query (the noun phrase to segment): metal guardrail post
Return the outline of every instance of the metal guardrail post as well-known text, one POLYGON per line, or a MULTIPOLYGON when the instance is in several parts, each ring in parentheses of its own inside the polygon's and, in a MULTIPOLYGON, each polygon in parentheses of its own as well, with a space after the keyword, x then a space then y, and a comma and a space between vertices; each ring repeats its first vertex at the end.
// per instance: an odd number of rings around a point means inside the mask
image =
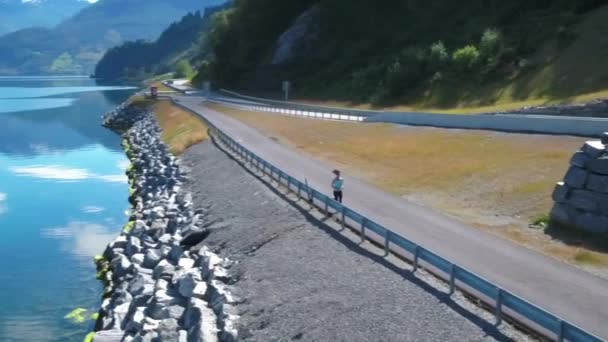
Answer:
POLYGON ((364 217, 362 218, 361 227, 361 242, 365 242, 366 237, 365 233, 365 229, 367 221, 368 220, 364 217))
POLYGON ((325 197, 324 205, 325 205, 324 211, 325 211, 326 216, 330 215, 329 214, 329 210, 328 206, 329 202, 329 197, 325 197))
POLYGON ((390 239, 391 231, 387 230, 386 229, 385 241, 384 246, 385 256, 388 256, 390 253, 390 239))
POLYGON ((456 268, 454 264, 451 264, 450 270, 449 287, 449 295, 450 295, 454 294, 455 290, 455 284, 456 272, 456 268))
POLYGON ((343 206, 341 206, 341 230, 344 230, 345 228, 345 218, 346 208, 343 206))
POLYGON ((563 342, 564 340, 564 334, 565 324, 563 320, 559 320, 559 323, 557 337, 557 342, 563 342))
POLYGON ((419 247, 417 244, 414 248, 413 268, 413 272, 416 272, 418 268, 419 251, 419 247))
POLYGON ((500 325, 502 322, 502 310, 503 294, 503 290, 499 288, 497 290, 496 309, 496 314, 495 312, 496 318, 496 326, 500 325))
POLYGON ((298 187, 297 194, 299 200, 301 197, 301 193, 302 183, 300 182, 298 182, 298 187))

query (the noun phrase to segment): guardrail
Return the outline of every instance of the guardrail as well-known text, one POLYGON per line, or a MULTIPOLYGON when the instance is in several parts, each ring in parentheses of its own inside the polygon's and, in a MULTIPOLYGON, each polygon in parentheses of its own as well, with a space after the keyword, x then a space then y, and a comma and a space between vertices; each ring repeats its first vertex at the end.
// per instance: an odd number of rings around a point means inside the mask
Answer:
MULTIPOLYGON (((261 104, 265 104, 271 106, 303 112, 320 113, 339 115, 351 117, 367 118, 379 114, 379 112, 367 110, 361 110, 345 108, 321 106, 303 104, 285 101, 278 101, 248 96, 223 89, 221 89, 220 93, 237 98, 261 104)), ((356 121, 362 121, 361 119, 356 121)))
POLYGON ((358 122, 362 121, 366 118, 364 117, 352 115, 317 112, 283 108, 273 106, 258 104, 250 104, 237 102, 224 98, 220 99, 214 98, 207 98, 206 101, 220 104, 222 105, 240 109, 257 111, 262 112, 278 113, 291 116, 297 116, 320 119, 330 120, 353 121, 358 122))
MULTIPOLYGON (((327 107, 272 100, 248 96, 225 90, 220 90, 220 93, 250 102, 241 104, 249 106, 254 110, 275 112, 292 115, 306 116, 327 119, 385 123, 389 123, 418 126, 465 129, 502 131, 506 132, 572 135, 590 137, 600 136, 604 132, 608 131, 608 118, 577 117, 516 114, 478 114, 464 115, 412 112, 399 112, 358 110, 345 108, 327 107)), ((224 98, 220 100, 231 102, 230 98, 224 98)))
MULTIPOLYGON (((213 136, 257 170, 261 171, 297 195, 300 199, 304 198, 327 214, 336 215, 343 228, 347 226, 359 233, 363 241, 368 240, 383 247, 386 254, 391 253, 406 259, 412 263, 414 271, 422 267, 447 282, 450 296, 458 289, 480 300, 494 309, 498 326, 505 316, 535 332, 556 341, 589 342, 602 342, 602 339, 563 319, 523 299, 479 276, 463 267, 452 262, 379 224, 372 220, 345 206, 295 178, 263 159, 236 141, 205 118, 201 116, 209 128, 213 136)), ((190 110, 178 102, 172 101, 177 105, 190 110)))

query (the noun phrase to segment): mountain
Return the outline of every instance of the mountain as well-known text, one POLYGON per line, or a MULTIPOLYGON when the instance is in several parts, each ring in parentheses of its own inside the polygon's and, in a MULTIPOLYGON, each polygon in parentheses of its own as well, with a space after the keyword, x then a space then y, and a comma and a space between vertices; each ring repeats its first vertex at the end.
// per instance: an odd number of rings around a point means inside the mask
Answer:
POLYGON ((88 5, 88 1, 78 0, 31 0, 27 1, 19 0, 0 0, 0 35, 4 34, 28 27, 52 27, 58 24, 63 20, 73 15, 88 5))
POLYGON ((161 31, 172 22, 191 12, 202 10, 206 7, 221 4, 226 0, 101 0, 87 6, 71 17, 63 21, 54 28, 29 28, 10 33, 0 37, 0 75, 13 74, 29 75, 36 74, 90 74, 107 49, 128 40, 149 40, 157 38, 161 31))
POLYGON ((205 35, 204 31, 209 27, 211 15, 228 7, 229 3, 225 5, 210 7, 206 8, 203 15, 198 11, 194 13, 190 13, 167 27, 156 41, 129 41, 108 50, 96 66, 95 73, 96 78, 111 79, 120 79, 141 80, 168 73, 176 70, 179 63, 196 63, 201 49, 200 43, 205 35))

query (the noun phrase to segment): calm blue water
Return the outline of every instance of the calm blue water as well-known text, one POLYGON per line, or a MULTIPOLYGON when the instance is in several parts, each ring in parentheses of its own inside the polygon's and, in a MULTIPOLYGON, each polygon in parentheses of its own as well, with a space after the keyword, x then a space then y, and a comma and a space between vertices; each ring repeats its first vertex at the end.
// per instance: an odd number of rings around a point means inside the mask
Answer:
POLYGON ((120 230, 126 221, 128 187, 124 173, 127 161, 119 145, 119 137, 100 126, 100 115, 126 99, 134 90, 95 84, 94 80, 74 78, 0 78, 0 341, 80 341, 93 326, 92 319, 80 324, 69 321, 63 317, 77 307, 87 309, 87 317, 99 307, 101 286, 95 278, 93 259, 120 230))

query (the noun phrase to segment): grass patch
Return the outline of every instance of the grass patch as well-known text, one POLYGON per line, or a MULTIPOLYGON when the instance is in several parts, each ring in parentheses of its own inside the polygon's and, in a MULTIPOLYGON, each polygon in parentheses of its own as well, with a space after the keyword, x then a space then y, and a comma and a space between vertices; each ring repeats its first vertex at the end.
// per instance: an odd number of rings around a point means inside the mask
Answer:
POLYGON ((189 147, 204 140, 208 139, 207 127, 203 124, 201 120, 192 113, 174 105, 169 101, 157 101, 153 107, 157 120, 163 131, 161 137, 165 143, 169 146, 170 151, 175 155, 179 155, 189 147))
MULTIPOLYGON (((530 224, 543 228, 548 226, 550 217, 538 213, 548 213, 553 203, 551 196, 555 182, 563 178, 573 152, 581 146, 586 139, 577 137, 536 135, 399 126, 387 124, 361 124, 300 118, 267 113, 251 112, 210 103, 209 107, 239 120, 281 143, 303 152, 343 170, 347 179, 353 176, 365 180, 386 191, 453 215, 475 227, 487 229, 498 235, 560 259, 576 264, 575 251, 582 248, 602 256, 608 249, 600 249, 597 237, 581 240, 558 236, 548 229, 529 229, 530 224)), ((608 255, 602 259, 602 265, 608 265, 608 255)))
POLYGON ((599 256, 595 253, 585 250, 580 250, 575 253, 575 254, 573 258, 576 263, 590 265, 599 265, 604 264, 604 260, 599 256))
POLYGON ((550 216, 547 214, 540 214, 542 215, 535 216, 531 221, 531 226, 534 227, 543 228, 543 229, 549 226, 550 222, 550 216))
POLYGON ((157 100, 147 98, 143 96, 132 96, 128 101, 130 106, 141 108, 147 108, 155 104, 157 100))
POLYGON ((130 221, 123 227, 123 231, 126 233, 129 233, 132 229, 134 227, 135 223, 134 221, 130 221))

